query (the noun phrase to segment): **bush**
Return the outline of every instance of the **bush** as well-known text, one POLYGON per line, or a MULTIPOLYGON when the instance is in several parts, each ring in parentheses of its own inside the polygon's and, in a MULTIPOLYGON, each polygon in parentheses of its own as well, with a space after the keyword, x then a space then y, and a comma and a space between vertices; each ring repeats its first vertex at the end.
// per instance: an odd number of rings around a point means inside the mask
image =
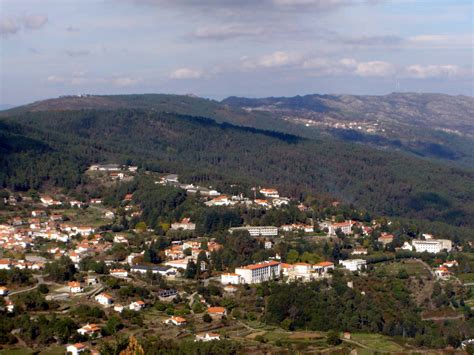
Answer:
POLYGON ((327 338, 327 342, 329 345, 333 345, 333 346, 341 344, 342 342, 340 338, 338 333, 334 331, 332 331, 328 333, 327 338))
POLYGON ((212 321, 212 317, 208 314, 207 313, 203 315, 203 321, 207 323, 211 323, 212 321))
POLYGON ((38 287, 38 291, 43 294, 45 294, 49 293, 49 289, 47 285, 45 284, 40 284, 38 287))

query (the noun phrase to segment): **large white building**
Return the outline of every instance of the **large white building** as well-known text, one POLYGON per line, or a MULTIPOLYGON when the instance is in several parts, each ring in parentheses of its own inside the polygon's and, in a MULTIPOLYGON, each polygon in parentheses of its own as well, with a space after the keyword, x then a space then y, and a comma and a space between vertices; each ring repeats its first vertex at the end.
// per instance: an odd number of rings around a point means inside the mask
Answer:
POLYGON ((412 245, 416 252, 420 252, 437 253, 441 252, 443 249, 449 252, 452 248, 452 241, 444 239, 431 239, 429 240, 413 240, 412 245))
POLYGON ((346 234, 352 234, 352 226, 356 223, 350 220, 348 221, 336 223, 333 223, 328 226, 330 236, 331 235, 336 235, 336 231, 340 229, 342 233, 346 234))
POLYGON ((238 274, 240 277, 240 282, 248 284, 259 283, 270 280, 278 278, 280 275, 280 263, 275 261, 266 261, 260 263, 249 265, 239 268, 235 268, 235 274, 238 274))
POLYGON ((367 264, 367 261, 363 259, 350 259, 346 260, 342 260, 339 262, 342 266, 351 271, 355 271, 360 270, 367 264))
POLYGON ((232 233, 235 231, 248 231, 250 235, 254 237, 261 236, 277 236, 278 234, 278 228, 273 226, 246 226, 242 227, 238 227, 230 228, 228 232, 232 233))

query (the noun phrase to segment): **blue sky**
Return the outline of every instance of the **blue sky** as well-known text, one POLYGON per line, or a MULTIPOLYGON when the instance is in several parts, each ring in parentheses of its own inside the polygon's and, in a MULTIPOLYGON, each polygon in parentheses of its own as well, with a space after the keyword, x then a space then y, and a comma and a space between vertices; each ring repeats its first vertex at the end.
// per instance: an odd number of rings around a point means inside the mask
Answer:
POLYGON ((384 94, 396 91, 434 92, 473 95, 473 21, 474 4, 469 0, 170 0, 0 0, 0 104, 19 104, 66 94, 170 93, 185 94, 189 93, 219 99, 233 95, 254 97, 271 96, 288 96, 311 93, 384 94))

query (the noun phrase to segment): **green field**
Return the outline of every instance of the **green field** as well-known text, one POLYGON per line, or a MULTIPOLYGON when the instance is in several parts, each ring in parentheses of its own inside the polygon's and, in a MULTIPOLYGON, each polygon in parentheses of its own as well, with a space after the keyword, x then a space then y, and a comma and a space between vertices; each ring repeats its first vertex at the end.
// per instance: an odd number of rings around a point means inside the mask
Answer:
POLYGON ((356 333, 351 335, 351 340, 360 344, 366 347, 365 350, 370 352, 374 350, 378 351, 387 352, 402 352, 406 349, 400 345, 394 342, 391 338, 382 335, 376 334, 372 334, 356 333))
POLYGON ((430 275, 429 271, 426 268, 421 262, 414 260, 401 260, 403 261, 387 262, 376 266, 376 270, 384 270, 387 274, 392 275, 398 275, 399 271, 404 269, 410 276, 423 277, 429 277, 430 275))

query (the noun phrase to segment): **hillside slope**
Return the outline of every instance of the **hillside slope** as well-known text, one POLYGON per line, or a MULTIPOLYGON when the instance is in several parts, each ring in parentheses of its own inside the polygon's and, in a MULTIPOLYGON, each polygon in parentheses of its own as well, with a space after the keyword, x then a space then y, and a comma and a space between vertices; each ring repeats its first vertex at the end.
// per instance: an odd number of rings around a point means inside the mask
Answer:
POLYGON ((0 185, 19 188, 39 187, 44 182, 53 179, 56 184, 70 186, 81 181, 83 171, 88 164, 99 161, 132 162, 150 170, 181 173, 188 181, 258 184, 277 187, 289 195, 297 196, 301 193, 328 194, 378 213, 443 222, 462 227, 474 228, 474 171, 447 167, 425 160, 327 139, 310 140, 288 135, 219 123, 210 119, 167 113, 128 109, 109 111, 94 110, 28 113, 1 119, 0 133, 15 143, 20 137, 26 144, 5 144, 0 161, 0 185))
POLYGON ((300 127, 299 134, 309 136, 313 132, 325 132, 339 138, 385 148, 402 151, 425 157, 466 166, 474 167, 474 98, 465 96, 454 96, 439 94, 394 93, 386 96, 322 95, 311 95, 291 97, 274 97, 254 99, 231 97, 221 101, 230 107, 241 108, 251 112, 270 113, 276 118, 300 127))
POLYGON ((101 109, 112 110, 129 108, 201 116, 238 125, 289 133, 312 139, 326 136, 359 143, 386 150, 399 151, 420 157, 437 160, 452 165, 474 168, 474 99, 469 97, 434 94, 396 93, 382 96, 322 95, 253 99, 231 97, 220 102, 191 96, 167 95, 162 94, 83 96, 67 96, 38 102, 1 112, 0 117, 27 112, 80 110, 85 109, 101 109))

